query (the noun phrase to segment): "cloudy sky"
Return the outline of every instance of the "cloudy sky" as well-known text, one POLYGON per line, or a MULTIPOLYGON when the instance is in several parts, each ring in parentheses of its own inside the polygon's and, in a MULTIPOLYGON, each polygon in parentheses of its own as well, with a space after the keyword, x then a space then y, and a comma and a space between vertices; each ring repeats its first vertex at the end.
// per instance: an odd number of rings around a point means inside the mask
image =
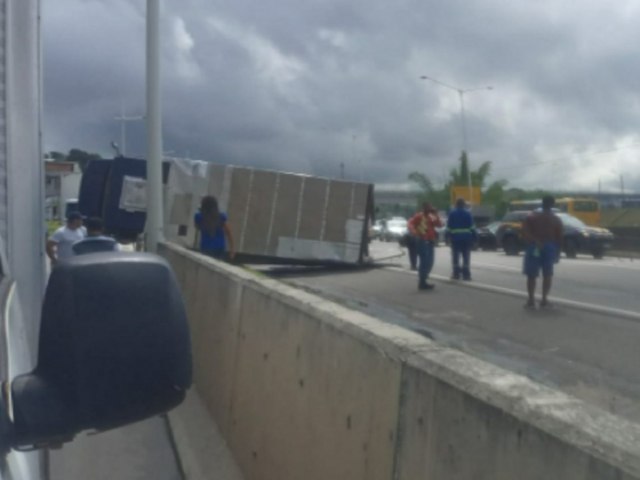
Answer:
MULTIPOLYGON (((506 178, 511 186, 598 190, 620 191, 620 174, 626 191, 640 190, 640 2, 629 0, 610 2, 590 0, 392 0, 164 0, 162 16, 162 61, 164 148, 168 155, 338 177, 343 163, 345 177, 383 184, 403 184, 414 169, 427 174, 439 184, 459 157, 463 143, 458 92, 420 77, 426 75, 458 89, 479 89, 465 94, 467 147, 472 165, 493 161, 493 179, 506 178)), ((118 117, 124 104, 128 116, 145 114, 145 2, 141 0, 43 0, 43 21, 45 112, 45 150, 67 151, 73 146, 111 156, 110 140, 121 143, 118 117)), ((127 121, 127 154, 145 156, 145 121, 127 121)))

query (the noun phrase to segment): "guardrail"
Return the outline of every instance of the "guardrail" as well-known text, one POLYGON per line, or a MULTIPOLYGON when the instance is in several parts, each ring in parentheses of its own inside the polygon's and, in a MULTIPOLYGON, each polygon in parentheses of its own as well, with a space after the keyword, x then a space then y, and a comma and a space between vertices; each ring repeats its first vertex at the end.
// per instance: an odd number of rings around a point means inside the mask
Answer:
POLYGON ((556 479, 575 480, 640 479, 640 427, 554 390, 460 352, 439 345, 415 333, 343 307, 240 268, 225 264, 172 244, 162 244, 159 251, 170 261, 182 286, 191 323, 196 388, 229 445, 247 480, 413 480, 427 478, 442 480, 556 479))
POLYGON ((640 252, 640 227, 609 227, 609 229, 614 235, 614 239, 612 249, 618 251, 640 252))

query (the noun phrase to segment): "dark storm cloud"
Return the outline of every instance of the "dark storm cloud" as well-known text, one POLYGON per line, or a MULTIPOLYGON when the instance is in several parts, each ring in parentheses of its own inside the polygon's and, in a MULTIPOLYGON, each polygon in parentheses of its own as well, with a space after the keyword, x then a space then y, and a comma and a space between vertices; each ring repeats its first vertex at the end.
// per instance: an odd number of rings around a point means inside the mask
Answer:
MULTIPOLYGON (((305 2, 283 0, 260 6, 255 1, 165 0, 163 14, 163 85, 165 148, 173 155, 336 176, 342 162, 351 178, 397 183, 405 181, 408 173, 416 169, 442 179, 457 158, 462 145, 457 92, 418 78, 425 74, 464 89, 492 85, 496 89, 465 94, 469 154, 473 163, 492 160, 496 177, 507 177, 513 184, 544 186, 550 170, 558 172, 554 181, 568 188, 593 187, 601 178, 610 183, 619 170, 628 174, 627 183, 637 188, 640 179, 633 172, 640 149, 628 146, 640 143, 637 132, 640 102, 636 81, 640 67, 634 49, 640 39, 636 26, 640 13, 633 3, 581 2, 579 11, 565 2, 487 1, 356 1, 316 0, 305 2)), ((119 139, 119 124, 114 120, 123 99, 130 115, 144 111, 144 2, 123 0, 44 0, 45 148, 64 150, 75 146, 107 153, 110 139, 119 139)), ((144 124, 135 121, 128 125, 128 151, 144 156, 144 124)))

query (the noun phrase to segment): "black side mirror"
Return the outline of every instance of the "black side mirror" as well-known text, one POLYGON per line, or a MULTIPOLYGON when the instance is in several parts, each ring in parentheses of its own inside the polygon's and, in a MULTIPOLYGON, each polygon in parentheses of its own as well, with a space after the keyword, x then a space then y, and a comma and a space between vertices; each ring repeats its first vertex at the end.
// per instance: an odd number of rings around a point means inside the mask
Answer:
POLYGON ((16 377, 11 383, 8 412, 11 423, 11 447, 38 447, 70 441, 76 433, 86 429, 107 430, 165 412, 181 403, 191 383, 191 346, 184 305, 174 276, 168 264, 158 256, 141 253, 99 253, 80 256, 59 264, 52 272, 47 289, 42 314, 38 362, 34 372, 16 377))

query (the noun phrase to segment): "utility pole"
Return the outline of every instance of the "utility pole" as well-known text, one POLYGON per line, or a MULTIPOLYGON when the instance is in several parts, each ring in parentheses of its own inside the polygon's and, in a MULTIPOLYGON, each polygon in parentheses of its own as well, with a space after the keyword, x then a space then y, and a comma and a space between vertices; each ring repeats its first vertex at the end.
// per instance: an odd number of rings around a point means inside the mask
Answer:
POLYGON ((460 105, 460 115, 462 138, 462 154, 467 158, 467 178, 469 199, 469 203, 473 205, 473 193, 471 177, 471 169, 467 149, 467 136, 465 112, 464 98, 464 94, 481 90, 493 90, 493 86, 477 87, 479 88, 462 89, 448 84, 431 77, 423 75, 419 78, 423 80, 428 80, 432 82, 455 91, 458 93, 460 105))
POLYGON ((354 169, 355 167, 359 168, 359 181, 363 182, 363 166, 359 158, 356 147, 357 135, 355 134, 354 133, 352 137, 353 141, 352 148, 354 169))
POLYGON ((142 120, 145 118, 143 115, 131 116, 126 115, 124 99, 121 104, 121 115, 115 117, 115 120, 119 120, 121 123, 121 130, 120 134, 121 138, 119 148, 120 146, 120 155, 124 157, 126 153, 126 122, 133 121, 142 120))
POLYGON ((147 250, 153 252, 157 251, 158 242, 163 239, 163 209, 162 186, 162 120, 160 78, 160 0, 147 0, 146 39, 146 56, 147 144, 147 207, 146 232, 147 250))

